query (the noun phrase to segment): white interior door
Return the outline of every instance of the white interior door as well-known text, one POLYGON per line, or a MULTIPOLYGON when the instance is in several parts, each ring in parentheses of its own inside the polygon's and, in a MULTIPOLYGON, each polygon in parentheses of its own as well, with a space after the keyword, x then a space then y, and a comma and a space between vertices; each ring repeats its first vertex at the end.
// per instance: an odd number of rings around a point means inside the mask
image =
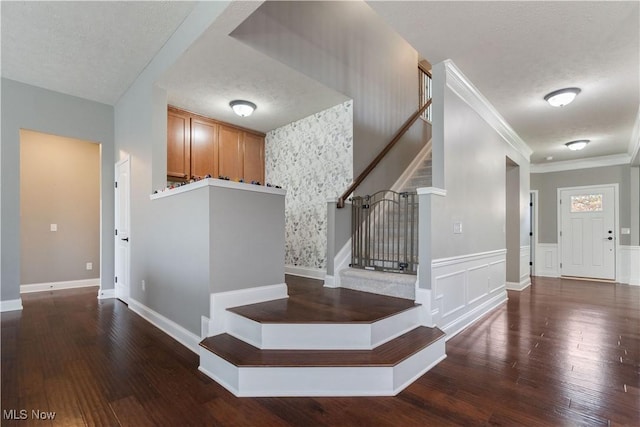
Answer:
POLYGON ((616 201, 615 196, 615 186, 599 186, 564 189, 559 190, 561 219, 560 226, 561 260, 560 275, 611 280, 615 280, 616 227, 615 220, 616 201))
POLYGON ((129 157, 117 163, 115 167, 115 250, 115 296, 128 304, 129 295, 130 255, 130 164, 130 158, 129 157))

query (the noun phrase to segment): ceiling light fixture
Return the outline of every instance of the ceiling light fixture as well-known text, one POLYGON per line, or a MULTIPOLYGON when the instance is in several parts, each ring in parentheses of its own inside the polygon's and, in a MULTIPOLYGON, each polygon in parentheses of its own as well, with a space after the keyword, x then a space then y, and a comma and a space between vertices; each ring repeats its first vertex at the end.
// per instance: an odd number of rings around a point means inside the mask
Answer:
POLYGON ((589 140, 574 140, 576 141, 572 141, 565 144, 570 150, 574 151, 581 150, 586 147, 586 145, 591 141, 589 140))
POLYGON ((231 101, 229 105, 238 116, 245 117, 250 116, 257 107, 254 103, 248 101, 242 100, 235 100, 231 101))
POLYGON ((572 102, 575 98, 581 91, 579 88, 572 87, 574 88, 567 88, 554 91, 546 95, 544 98, 549 104, 555 107, 561 107, 566 105, 572 102))

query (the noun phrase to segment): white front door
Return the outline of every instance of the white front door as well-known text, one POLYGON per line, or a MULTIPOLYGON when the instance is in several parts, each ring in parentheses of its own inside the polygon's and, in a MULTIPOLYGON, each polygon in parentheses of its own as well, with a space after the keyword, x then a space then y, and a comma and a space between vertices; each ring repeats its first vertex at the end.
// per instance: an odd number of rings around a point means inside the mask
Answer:
POLYGON ((615 220, 616 203, 614 186, 597 186, 589 187, 559 189, 560 217, 560 226, 561 264, 560 269, 561 275, 599 279, 615 280, 616 227, 615 220))
POLYGON ((129 265, 130 237, 129 231, 130 223, 130 158, 129 157, 117 163, 115 167, 115 234, 115 296, 128 304, 129 294, 129 276, 130 272, 129 265))

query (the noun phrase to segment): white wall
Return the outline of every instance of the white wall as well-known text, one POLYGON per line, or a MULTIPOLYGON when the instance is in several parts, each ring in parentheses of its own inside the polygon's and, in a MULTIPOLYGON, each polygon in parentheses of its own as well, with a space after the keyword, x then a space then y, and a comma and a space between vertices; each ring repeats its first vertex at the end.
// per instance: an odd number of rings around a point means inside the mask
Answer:
POLYGON ((327 199, 334 197, 344 191, 353 179, 352 153, 353 149, 353 101, 348 101, 267 133, 265 140, 265 173, 267 182, 281 186, 287 190, 286 202, 285 253, 285 264, 310 271, 326 269, 327 221, 327 199))

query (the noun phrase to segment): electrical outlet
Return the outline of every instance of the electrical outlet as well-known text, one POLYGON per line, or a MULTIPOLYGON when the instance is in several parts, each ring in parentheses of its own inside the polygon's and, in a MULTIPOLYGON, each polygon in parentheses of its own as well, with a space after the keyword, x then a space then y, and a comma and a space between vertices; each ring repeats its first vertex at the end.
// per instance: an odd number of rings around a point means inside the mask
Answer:
POLYGON ((50 231, 55 232, 57 231, 57 224, 50 224, 50 231))
POLYGON ((453 225, 453 233, 456 234, 462 234, 462 223, 460 222, 455 222, 453 225))
POLYGON ((92 270, 93 268, 92 262, 87 262, 86 265, 86 270, 92 270))
POLYGON ((141 287, 142 291, 145 291, 146 289, 146 285, 145 280, 142 280, 141 283, 141 287))

